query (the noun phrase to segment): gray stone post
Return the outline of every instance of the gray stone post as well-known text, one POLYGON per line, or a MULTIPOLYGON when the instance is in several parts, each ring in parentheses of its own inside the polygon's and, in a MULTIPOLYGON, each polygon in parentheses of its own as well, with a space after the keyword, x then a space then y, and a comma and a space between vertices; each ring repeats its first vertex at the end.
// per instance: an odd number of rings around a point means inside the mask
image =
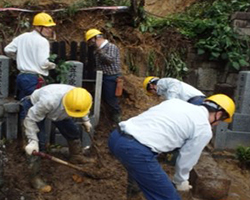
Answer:
POLYGON ((67 76, 68 80, 67 82, 70 86, 71 85, 79 87, 82 87, 82 81, 83 67, 83 63, 78 61, 67 61, 67 63, 71 63, 72 65, 69 70, 68 77, 67 76))
POLYGON ((238 77, 238 81, 237 85, 235 101, 236 105, 236 111, 234 115, 232 123, 227 127, 227 124, 223 123, 221 123, 216 127, 215 132, 215 136, 214 145, 215 149, 235 149, 239 146, 241 145, 246 146, 250 146, 250 71, 240 71, 238 77))
POLYGON ((9 93, 9 71, 10 59, 7 57, 3 55, 0 55, 0 99, 7 98, 9 93))

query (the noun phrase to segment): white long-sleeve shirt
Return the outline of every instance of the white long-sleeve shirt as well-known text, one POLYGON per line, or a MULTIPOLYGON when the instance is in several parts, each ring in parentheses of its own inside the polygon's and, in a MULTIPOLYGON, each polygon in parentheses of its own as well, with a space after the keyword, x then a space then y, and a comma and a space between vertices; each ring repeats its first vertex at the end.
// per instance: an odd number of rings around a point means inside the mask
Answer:
POLYGON ((43 75, 44 76, 48 76, 48 70, 40 68, 42 67, 40 66, 45 66, 49 61, 48 59, 50 55, 50 48, 49 41, 44 37, 40 35, 37 31, 34 30, 31 32, 24 33, 13 39, 4 49, 5 53, 8 55, 16 54, 17 68, 20 72, 23 72, 43 75))
MULTIPOLYGON (((39 129, 36 123, 41 121, 46 117, 51 120, 54 121, 59 121, 65 119, 70 118, 66 112, 64 108, 62 100, 65 94, 72 89, 75 88, 74 86, 61 84, 50 84, 34 91, 30 97, 31 102, 33 105, 29 110, 24 120, 25 132, 26 135, 28 139, 30 139, 38 141, 37 133, 39 132, 39 129)), ((88 116, 85 116, 84 118, 85 122, 88 118, 88 116)))
POLYGON ((161 78, 157 83, 157 94, 161 96, 164 96, 165 99, 171 99, 175 98, 187 101, 191 98, 197 96, 205 96, 203 93, 194 87, 186 83, 173 78, 161 78))
POLYGON ((150 148, 154 152, 159 153, 172 151, 177 148, 180 148, 180 152, 176 162, 174 180, 175 183, 180 183, 189 179, 189 173, 195 164, 197 163, 202 151, 212 138, 212 133, 211 126, 209 122, 209 114, 207 109, 203 106, 194 105, 178 99, 174 99, 170 100, 164 101, 162 103, 153 107, 139 115, 131 118, 126 121, 119 122, 119 125, 122 131, 133 136, 138 141, 142 144, 150 148))

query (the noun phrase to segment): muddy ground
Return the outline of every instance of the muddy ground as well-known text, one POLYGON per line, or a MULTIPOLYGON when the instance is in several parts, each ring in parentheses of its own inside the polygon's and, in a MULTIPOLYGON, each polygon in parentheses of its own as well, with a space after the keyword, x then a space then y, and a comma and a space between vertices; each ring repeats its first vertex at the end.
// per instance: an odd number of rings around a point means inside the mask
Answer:
MULTIPOLYGON (((98 162, 96 164, 81 166, 91 174, 89 175, 68 167, 55 163, 49 160, 43 160, 42 165, 42 175, 53 188, 51 193, 46 194, 38 192, 30 187, 28 180, 28 172, 25 154, 19 147, 16 141, 7 141, 7 154, 8 162, 6 163, 4 175, 6 183, 0 194, 0 200, 104 200, 126 200, 126 173, 124 169, 116 159, 108 152, 107 141, 109 133, 117 126, 111 122, 107 113, 102 105, 100 121, 95 131, 94 140, 101 158, 99 158, 96 149, 92 148, 88 156, 96 158, 98 162)), ((61 18, 61 21, 57 21, 58 26, 56 28, 58 41, 62 40, 67 41, 82 41, 84 32, 90 28, 97 27, 109 33, 108 38, 117 44, 121 50, 122 54, 122 59, 124 62, 126 49, 128 48, 137 50, 155 48, 159 47, 156 39, 147 34, 142 34, 132 27, 125 21, 129 18, 114 19, 109 15, 104 15, 100 12, 96 13, 86 13, 82 12, 76 14, 69 19, 61 18), (117 21, 113 27, 107 29, 107 20, 117 21)), ((125 80, 123 96, 120 99, 122 110, 122 119, 125 120, 142 112, 152 106, 163 100, 161 99, 146 96, 141 88, 143 78, 133 75, 129 72, 128 67, 124 63, 123 70, 125 80)), ((248 170, 240 168, 238 163, 233 154, 226 152, 215 158, 220 168, 224 169, 232 181, 231 189, 228 200, 246 200, 250 199, 250 174, 248 170)), ((25 30, 19 26, 14 23, 12 27, 8 25, 19 20, 30 19, 32 14, 10 12, 5 18, 6 22, 5 28, 1 30, 3 42, 8 43, 15 36, 25 30), (11 27, 14 31, 9 34, 8 30, 11 27)), ((146 1, 146 6, 149 12, 159 15, 163 15, 168 12, 184 9, 188 5, 194 1, 191 0, 187 1, 169 1, 169 5, 164 1, 146 1)), ((57 150, 49 151, 52 155, 62 159, 67 160, 67 151, 61 151, 57 147, 57 150)), ((174 169, 162 162, 163 167, 171 177, 174 169)), ((143 196, 140 195, 133 200, 144 200, 143 196)), ((142 65, 140 71, 145 70, 142 65)), ((67 0, 69 4, 73 0, 67 0)), ((216 155, 212 151, 211 156, 216 155)), ((14 2, 23 2, 14 0, 14 2)))
MULTIPOLYGON (((112 200, 126 200, 126 185, 127 179, 126 172, 119 162, 110 154, 107 146, 108 134, 117 126, 110 121, 108 114, 102 111, 99 124, 96 128, 96 132, 94 136, 94 142, 98 149, 92 148, 88 155, 97 159, 97 164, 81 165, 87 173, 82 172, 54 162, 50 160, 43 159, 41 173, 43 177, 53 188, 51 193, 40 193, 30 187, 28 180, 28 171, 24 152, 20 150, 15 141, 7 143, 7 154, 8 160, 4 174, 6 182, 5 186, 0 194, 0 199, 7 200, 16 200, 20 199, 25 200, 112 200), (100 156, 100 158, 97 153, 97 149, 100 156)), ((246 200, 250 199, 250 174, 248 170, 240 168, 238 161, 234 158, 232 153, 226 152, 219 153, 211 153, 211 157, 214 155, 219 167, 224 170, 232 182, 228 200, 246 200)), ((142 88, 134 89, 141 83, 142 79, 132 76, 128 77, 130 81, 130 86, 134 86, 126 95, 127 97, 121 98, 121 103, 123 110, 123 120, 140 113, 150 107, 160 102, 162 99, 149 97, 144 94, 142 88), (132 93, 134 97, 129 97, 132 93)), ((58 147, 55 149, 50 149, 49 153, 63 160, 67 160, 67 149, 58 147)), ((168 165, 161 159, 162 165, 171 178, 174 171, 173 167, 168 165)), ((140 194, 132 200, 145 200, 141 193, 140 194)), ((184 195, 183 200, 190 200, 192 199, 184 195)))

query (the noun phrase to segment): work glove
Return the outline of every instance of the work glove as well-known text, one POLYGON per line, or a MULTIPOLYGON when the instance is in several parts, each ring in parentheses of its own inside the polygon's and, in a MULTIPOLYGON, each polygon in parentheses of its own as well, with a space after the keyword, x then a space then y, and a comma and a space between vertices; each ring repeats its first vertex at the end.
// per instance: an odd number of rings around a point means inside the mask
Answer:
POLYGON ((92 123, 91 125, 90 120, 86 121, 85 122, 84 120, 83 125, 85 128, 86 132, 90 133, 90 132, 92 128, 92 123))
POLYGON ((184 181, 180 184, 175 184, 177 190, 180 191, 186 191, 186 192, 190 190, 191 188, 192 190, 192 187, 189 183, 189 181, 184 181))
POLYGON ((33 150, 34 151, 37 151, 38 153, 39 149, 39 146, 37 141, 33 140, 29 140, 29 142, 27 146, 26 144, 25 150, 28 155, 32 155, 33 150))
POLYGON ((56 64, 51 62, 47 62, 45 65, 41 66, 42 69, 47 70, 55 69, 56 65, 56 64))

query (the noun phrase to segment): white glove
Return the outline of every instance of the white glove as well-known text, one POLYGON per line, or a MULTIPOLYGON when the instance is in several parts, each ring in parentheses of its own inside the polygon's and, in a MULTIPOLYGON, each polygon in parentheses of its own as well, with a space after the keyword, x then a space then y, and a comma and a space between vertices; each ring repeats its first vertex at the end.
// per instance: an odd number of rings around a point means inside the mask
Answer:
POLYGON ((30 140, 28 144, 25 148, 25 150, 28 155, 32 155, 33 150, 34 151, 37 151, 38 153, 39 149, 38 142, 34 140, 30 140))
POLYGON ((92 123, 91 125, 90 120, 83 122, 83 124, 85 128, 85 129, 89 134, 90 132, 90 131, 92 128, 92 123))
POLYGON ((55 69, 56 65, 55 63, 49 62, 44 65, 40 67, 43 68, 41 69, 48 70, 55 69))
POLYGON ((177 190, 180 191, 190 191, 188 190, 192 189, 192 187, 189 183, 189 181, 184 181, 180 184, 175 184, 177 190))

